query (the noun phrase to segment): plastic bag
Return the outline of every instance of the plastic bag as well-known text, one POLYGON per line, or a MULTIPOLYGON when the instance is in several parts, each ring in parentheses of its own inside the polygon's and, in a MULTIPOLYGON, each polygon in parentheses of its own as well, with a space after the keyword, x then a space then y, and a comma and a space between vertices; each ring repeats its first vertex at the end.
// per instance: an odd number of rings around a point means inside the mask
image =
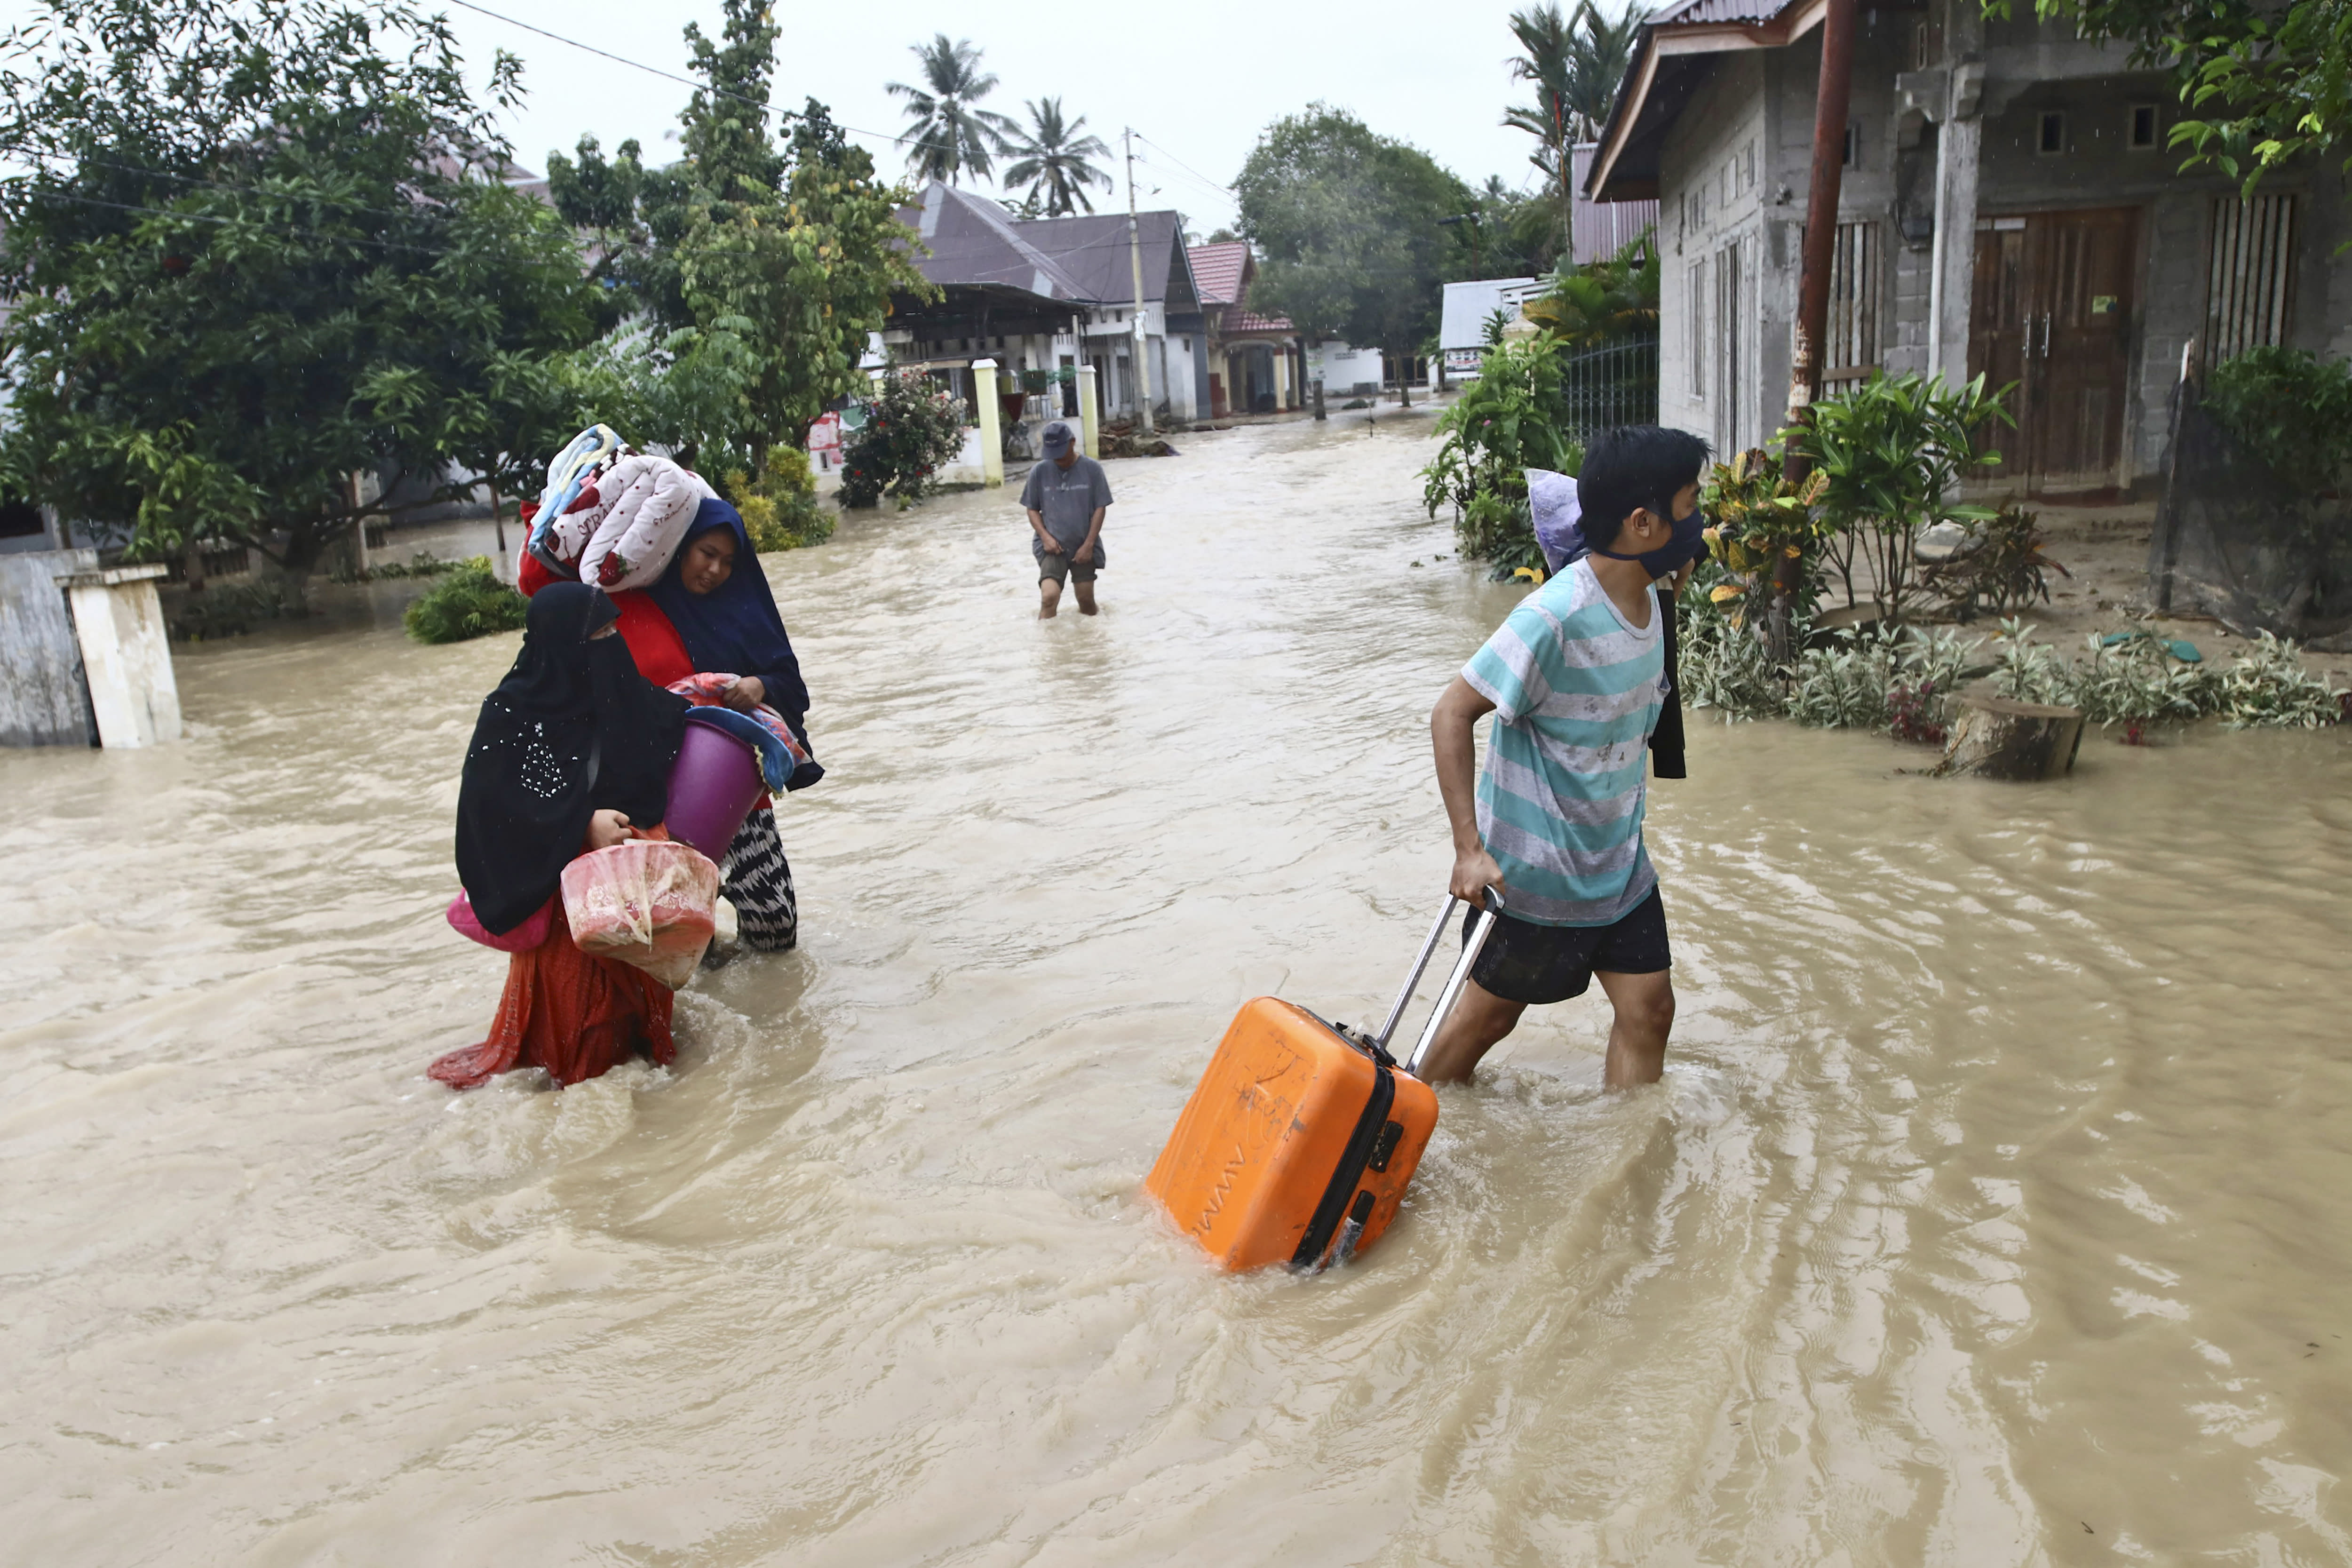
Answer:
POLYGON ((574 858, 562 872, 562 888, 566 920, 576 945, 585 953, 628 963, 675 991, 691 976, 712 938, 719 875, 716 863, 687 844, 665 840, 635 839, 574 858))

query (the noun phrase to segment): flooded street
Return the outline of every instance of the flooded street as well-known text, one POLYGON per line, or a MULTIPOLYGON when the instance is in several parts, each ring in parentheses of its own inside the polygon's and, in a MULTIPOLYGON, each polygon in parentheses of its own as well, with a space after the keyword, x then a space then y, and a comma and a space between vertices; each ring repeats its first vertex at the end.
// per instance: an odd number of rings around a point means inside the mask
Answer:
POLYGON ((1650 838, 1674 931, 1681 1014, 1663 1086, 1604 1097, 1599 996, 1535 1012, 1475 1086, 1451 1090, 1405 1216, 1361 1263, 1318 1279, 1213 1275, 1139 1197, 1139 1184, 1233 1008, 1266 991, 1352 1021, 1383 1006, 1442 893, 1449 849, 1427 753, 1428 707, 1520 592, 1480 581, 1414 506, 1426 420, 1180 436, 1181 460, 1115 463, 1102 617, 1043 623, 1012 490, 852 519, 827 546, 765 560, 806 669, 825 782, 779 810, 803 898, 803 951, 703 974, 678 1001, 680 1058, 554 1093, 535 1072, 460 1097, 424 1079, 425 1063, 486 1031, 506 965, 445 926, 457 772, 476 710, 518 638, 425 648, 396 629, 272 634, 182 651, 190 742, 155 752, 0 752, 10 960, 1 982, 0 1532, 28 1564, 1714 1564, 2352 1563, 2352 750, 2342 734, 2199 733, 2145 751, 2092 735, 2072 781, 2031 787, 1922 779, 1928 754, 1856 734, 1695 723, 1688 780, 1654 785, 1650 838))

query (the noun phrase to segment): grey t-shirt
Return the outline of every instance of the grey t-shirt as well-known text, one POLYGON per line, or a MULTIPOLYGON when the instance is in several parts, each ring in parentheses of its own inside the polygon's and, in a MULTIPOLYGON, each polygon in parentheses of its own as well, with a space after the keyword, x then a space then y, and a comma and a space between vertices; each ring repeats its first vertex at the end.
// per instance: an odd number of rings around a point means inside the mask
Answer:
MULTIPOLYGON (((1049 458, 1035 463, 1029 471, 1021 498, 1022 507, 1041 512, 1045 528, 1063 547, 1064 554, 1074 551, 1085 542, 1095 509, 1111 504, 1112 496, 1104 469, 1099 462, 1080 455, 1066 471, 1049 458)), ((1045 546, 1032 530, 1033 553, 1042 557, 1045 546)))

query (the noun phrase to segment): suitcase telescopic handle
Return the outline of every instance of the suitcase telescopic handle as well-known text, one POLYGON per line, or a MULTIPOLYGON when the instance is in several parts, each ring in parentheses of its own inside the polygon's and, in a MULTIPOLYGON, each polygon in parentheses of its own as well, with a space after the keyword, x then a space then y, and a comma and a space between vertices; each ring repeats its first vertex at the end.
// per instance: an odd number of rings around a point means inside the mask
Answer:
MULTIPOLYGON (((1460 957, 1446 982, 1421 1037, 1402 1064, 1406 1072, 1414 1074, 1452 1011, 1495 924, 1495 918, 1506 909, 1501 896, 1490 887, 1482 892, 1483 910, 1460 957)), ((1456 906, 1464 902, 1449 891, 1377 1037, 1377 1045, 1385 1051, 1451 921, 1456 906)))

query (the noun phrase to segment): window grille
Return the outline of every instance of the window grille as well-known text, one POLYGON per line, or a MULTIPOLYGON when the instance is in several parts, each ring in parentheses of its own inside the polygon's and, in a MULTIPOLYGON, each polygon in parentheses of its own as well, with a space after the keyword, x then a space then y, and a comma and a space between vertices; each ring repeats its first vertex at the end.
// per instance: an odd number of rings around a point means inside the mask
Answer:
POLYGON ((2209 289, 2205 332, 2205 363, 2216 364, 2258 346, 2277 346, 2284 342, 2293 293, 2293 258, 2295 224, 2295 196, 2272 194, 2247 200, 2229 196, 2216 201, 2209 258, 2209 289))
POLYGON ((1708 328, 1708 262, 1703 258, 1690 264, 1688 277, 1689 301, 1688 319, 1689 374, 1692 397, 1702 400, 1706 396, 1706 363, 1709 338, 1708 328))
POLYGON ((1881 292, 1881 247, 1874 221, 1840 223, 1836 232, 1831 276, 1829 306, 1822 364, 1824 372, 1874 367, 1879 362, 1878 307, 1881 292))

